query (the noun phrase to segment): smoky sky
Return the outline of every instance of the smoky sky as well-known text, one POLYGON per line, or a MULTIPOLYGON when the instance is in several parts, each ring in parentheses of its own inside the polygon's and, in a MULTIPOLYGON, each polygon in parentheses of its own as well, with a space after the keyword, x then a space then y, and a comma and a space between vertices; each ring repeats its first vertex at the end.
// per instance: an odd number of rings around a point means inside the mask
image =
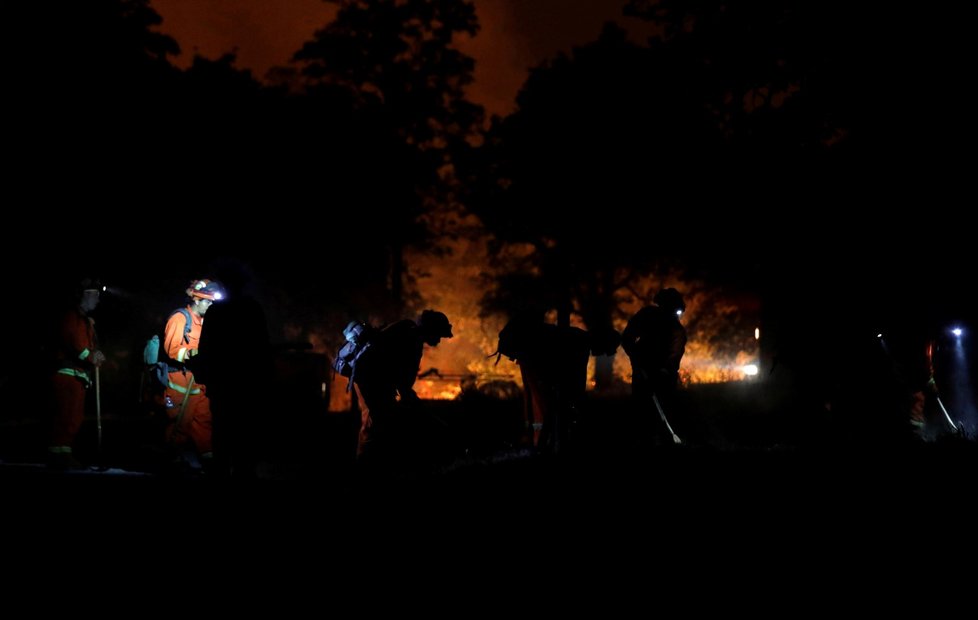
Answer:
MULTIPOLYGON (((503 115, 513 110, 515 95, 527 76, 528 69, 557 54, 596 39, 606 21, 618 21, 636 38, 643 37, 649 28, 642 22, 621 17, 622 1, 610 0, 476 0, 475 4, 481 27, 477 37, 460 41, 461 49, 476 59, 475 81, 470 90, 470 98, 486 107, 488 113, 503 115)), ((180 66, 188 66, 196 53, 212 59, 231 52, 236 53, 238 66, 249 69, 260 79, 270 67, 286 65, 293 53, 335 14, 335 6, 319 0, 293 0, 273 4, 264 0, 152 0, 152 6, 164 17, 161 31, 175 37, 183 51, 176 61, 180 66)))

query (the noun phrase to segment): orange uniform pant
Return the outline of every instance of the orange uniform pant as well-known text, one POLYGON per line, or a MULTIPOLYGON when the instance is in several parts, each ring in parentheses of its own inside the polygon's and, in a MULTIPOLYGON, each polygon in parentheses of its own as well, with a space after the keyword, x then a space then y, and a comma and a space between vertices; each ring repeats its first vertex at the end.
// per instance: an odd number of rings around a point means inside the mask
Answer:
MULTIPOLYGON (((200 394, 190 394, 184 410, 183 403, 186 394, 168 387, 165 394, 175 406, 167 408, 167 415, 173 422, 167 429, 166 439, 169 444, 180 447, 190 441, 194 444, 199 455, 213 451, 212 436, 212 430, 213 426, 210 402, 206 395, 206 389, 200 385, 194 385, 194 389, 201 389, 200 394)), ((170 373, 171 382, 178 383, 173 379, 175 373, 170 373)), ((184 379, 181 372, 180 378, 184 379)))
POLYGON ((55 374, 53 380, 53 389, 55 404, 49 446, 71 446, 81 427, 84 417, 85 397, 86 391, 84 383, 75 377, 62 374, 55 374))

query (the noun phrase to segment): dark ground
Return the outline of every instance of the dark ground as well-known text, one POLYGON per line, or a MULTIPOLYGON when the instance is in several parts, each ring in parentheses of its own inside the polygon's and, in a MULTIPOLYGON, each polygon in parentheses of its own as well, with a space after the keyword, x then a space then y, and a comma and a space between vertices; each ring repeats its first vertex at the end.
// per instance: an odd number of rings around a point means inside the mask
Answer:
POLYGON ((437 504, 469 501, 494 506, 572 508, 579 501, 591 506, 690 506, 695 514, 764 509, 775 513, 790 506, 807 506, 806 511, 843 510, 848 514, 914 498, 952 501, 973 486, 978 469, 978 443, 949 436, 927 443, 854 442, 837 421, 761 406, 756 397, 761 386, 749 384, 695 386, 685 393, 685 404, 697 420, 688 446, 651 445, 629 421, 626 401, 592 400, 581 417, 576 443, 559 457, 539 455, 519 444, 520 402, 474 398, 428 403, 405 443, 410 446, 402 466, 384 477, 365 476, 354 467, 357 415, 312 410, 268 420, 261 430, 262 461, 258 481, 248 484, 223 481, 176 466, 158 446, 160 427, 147 414, 104 416, 102 449, 99 453, 94 415, 87 418, 76 446, 76 456, 92 469, 62 473, 44 467, 43 427, 38 419, 6 419, 0 430, 0 485, 26 493, 102 492, 149 499, 159 493, 184 495, 217 508, 228 494, 240 498, 270 494, 296 503, 375 500, 385 497, 431 497, 437 504))
POLYGON ((118 469, 60 474, 39 466, 10 464, 38 460, 39 427, 29 424, 2 427, 0 534, 9 568, 29 583, 84 583, 110 606, 123 592, 176 593, 175 574, 195 581, 193 596, 209 598, 216 611, 251 607, 268 595, 275 609, 345 609, 351 604, 438 607, 455 614, 494 608, 632 614, 637 609, 656 610, 836 610, 862 604, 901 610, 904 600, 941 602, 967 591, 975 555, 974 480, 978 466, 975 442, 947 441, 896 447, 796 441, 805 425, 781 413, 739 410, 750 398, 750 390, 743 387, 696 389, 688 395, 710 421, 709 443, 679 448, 621 449, 633 443, 632 429, 619 427, 623 403, 592 403, 587 421, 590 443, 562 457, 544 457, 506 444, 515 403, 433 403, 429 457, 395 477, 370 478, 351 467, 355 417, 322 413, 268 430, 262 479, 247 484, 163 470, 144 440, 149 431, 146 420, 104 419, 102 459, 95 450, 93 420, 85 421, 78 457, 118 469))

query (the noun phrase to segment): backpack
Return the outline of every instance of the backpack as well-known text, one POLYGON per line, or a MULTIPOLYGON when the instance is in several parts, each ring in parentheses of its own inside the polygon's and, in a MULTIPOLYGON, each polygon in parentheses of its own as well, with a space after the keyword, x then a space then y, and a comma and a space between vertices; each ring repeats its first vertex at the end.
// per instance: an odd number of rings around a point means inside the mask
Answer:
MULTIPOLYGON (((175 366, 179 363, 170 359, 164 354, 162 360, 160 354, 160 340, 159 335, 154 334, 145 344, 143 352, 143 359, 147 372, 155 379, 157 383, 165 387, 168 385, 168 374, 171 366, 175 366)), ((185 308, 181 308, 172 312, 167 319, 179 313, 185 316, 184 341, 189 345, 189 334, 191 330, 192 320, 189 311, 185 308)))
POLYGON ((346 391, 350 392, 355 376, 356 364, 360 357, 369 349, 378 330, 361 321, 352 321, 342 332, 347 341, 337 353, 333 362, 333 368, 334 372, 349 378, 346 391))

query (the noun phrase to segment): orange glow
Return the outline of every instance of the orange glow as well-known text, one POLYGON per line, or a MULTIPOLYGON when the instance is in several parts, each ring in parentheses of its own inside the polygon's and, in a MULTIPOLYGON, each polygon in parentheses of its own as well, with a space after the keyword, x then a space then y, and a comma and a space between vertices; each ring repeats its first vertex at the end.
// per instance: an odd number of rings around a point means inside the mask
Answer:
MULTIPOLYGON (((426 253, 419 253, 408 258, 423 305, 444 311, 454 325, 455 338, 445 340, 436 348, 426 348, 420 372, 436 368, 442 377, 422 387, 420 379, 415 389, 422 398, 447 399, 459 396, 461 377, 470 377, 479 385, 494 380, 510 381, 522 386, 518 365, 506 358, 489 357, 496 349, 498 333, 505 322, 505 317, 481 317, 479 302, 488 284, 484 276, 488 262, 485 239, 472 240, 460 236, 451 244, 452 254, 446 258, 426 253)), ((682 321, 687 328, 689 340, 681 369, 683 383, 712 383, 748 380, 742 366, 757 362, 759 353, 758 341, 754 339, 754 329, 757 324, 755 300, 731 300, 700 282, 685 281, 676 276, 661 278, 646 276, 633 283, 630 290, 639 292, 644 299, 649 299, 662 287, 673 286, 684 293, 687 309, 682 321)), ((614 374, 620 384, 614 389, 625 390, 630 382, 631 367, 627 357, 620 349, 614 360, 614 374)), ((621 316, 630 317, 646 303, 623 295, 619 303, 621 316)), ((591 357, 588 369, 588 390, 594 389, 595 358, 591 357)), ((584 328, 579 315, 572 313, 571 324, 584 328)), ((624 329, 626 320, 620 318, 614 327, 620 331, 624 329)), ((527 248, 514 248, 521 256, 527 248)))
MULTIPOLYGON (((417 380, 415 390, 421 399, 450 400, 460 397, 463 384, 480 386, 490 382, 508 382, 523 387, 518 365, 504 357, 497 362, 495 353, 499 332, 506 320, 502 316, 481 317, 479 302, 488 284, 484 274, 488 263, 485 239, 468 239, 461 235, 452 244, 452 254, 447 257, 426 253, 408 254, 408 264, 421 301, 418 307, 405 315, 410 316, 427 307, 445 311, 453 325, 454 337, 441 342, 437 347, 425 347, 420 373, 431 373, 417 380)), ((683 384, 714 383, 749 380, 743 369, 746 364, 757 363, 759 353, 753 330, 756 325, 756 303, 735 303, 701 283, 684 281, 677 278, 659 279, 647 275, 631 288, 647 300, 662 287, 672 286, 684 293, 687 305, 682 321, 687 328, 689 340, 679 375, 683 384)), ((613 362, 614 384, 611 391, 626 394, 631 381, 631 367, 627 357, 620 349, 613 362)), ((347 378, 335 375, 330 386, 330 411, 349 410, 351 397, 346 391, 347 378)), ((621 317, 631 317, 646 302, 622 296, 619 305, 621 317)), ((596 358, 589 359, 587 390, 594 390, 596 358)), ((312 333, 311 339, 317 352, 326 351, 325 338, 320 334, 312 333)), ((614 327, 620 331, 624 329, 627 320, 619 317, 614 327)), ((579 315, 572 315, 572 325, 583 327, 579 315)))
MULTIPOLYGON (((475 59, 474 81, 467 89, 471 100, 485 106, 489 114, 507 115, 515 108, 515 95, 527 78, 528 68, 554 56, 559 51, 568 52, 572 47, 595 39, 606 21, 615 20, 628 27, 633 42, 641 44, 655 31, 655 26, 641 19, 622 17, 620 5, 606 0, 576 0, 573 11, 568 11, 561 0, 536 0, 529 2, 514 0, 480 0, 475 4, 481 29, 477 37, 460 36, 455 45, 475 59)), ((151 0, 150 5, 164 18, 159 31, 175 37, 183 53, 175 59, 177 65, 186 69, 196 53, 214 59, 230 52, 237 54, 237 67, 251 70, 258 79, 264 78, 273 67, 287 65, 292 55, 321 28, 332 20, 338 10, 334 4, 320 0, 291 0, 287 2, 269 2, 265 0, 151 0)))
POLYGON ((461 385, 457 382, 453 383, 443 380, 422 379, 416 382, 414 388, 416 393, 421 399, 434 400, 453 400, 461 394, 461 385))
POLYGON ((433 308, 446 313, 453 325, 454 338, 444 340, 436 347, 426 347, 421 365, 421 374, 436 368, 442 379, 431 376, 417 380, 415 390, 422 399, 454 399, 460 394, 462 380, 471 378, 478 386, 488 381, 497 380, 520 382, 518 366, 503 357, 496 365, 496 356, 489 356, 495 351, 499 333, 505 321, 503 317, 481 317, 479 303, 486 288, 485 271, 488 260, 487 242, 482 235, 472 235, 479 238, 472 239, 459 236, 451 245, 451 255, 443 257, 421 252, 408 255, 408 264, 423 302, 418 309, 433 308))
MULTIPOLYGON (((758 342, 754 338, 753 328, 756 324, 756 302, 738 303, 709 288, 702 282, 684 281, 674 276, 670 278, 658 279, 650 277, 643 278, 631 288, 640 294, 643 299, 651 299, 660 288, 673 287, 683 293, 687 306, 681 321, 687 330, 688 341, 680 370, 680 378, 683 384, 740 381, 748 379, 742 368, 745 364, 757 363, 759 352, 758 342)), ((631 383, 631 367, 628 358, 620 350, 614 361, 614 373, 620 381, 631 383)), ((646 303, 632 296, 621 301, 619 307, 627 317, 638 311, 646 303)), ((626 321, 622 321, 614 327, 620 331, 624 329, 626 321)))

